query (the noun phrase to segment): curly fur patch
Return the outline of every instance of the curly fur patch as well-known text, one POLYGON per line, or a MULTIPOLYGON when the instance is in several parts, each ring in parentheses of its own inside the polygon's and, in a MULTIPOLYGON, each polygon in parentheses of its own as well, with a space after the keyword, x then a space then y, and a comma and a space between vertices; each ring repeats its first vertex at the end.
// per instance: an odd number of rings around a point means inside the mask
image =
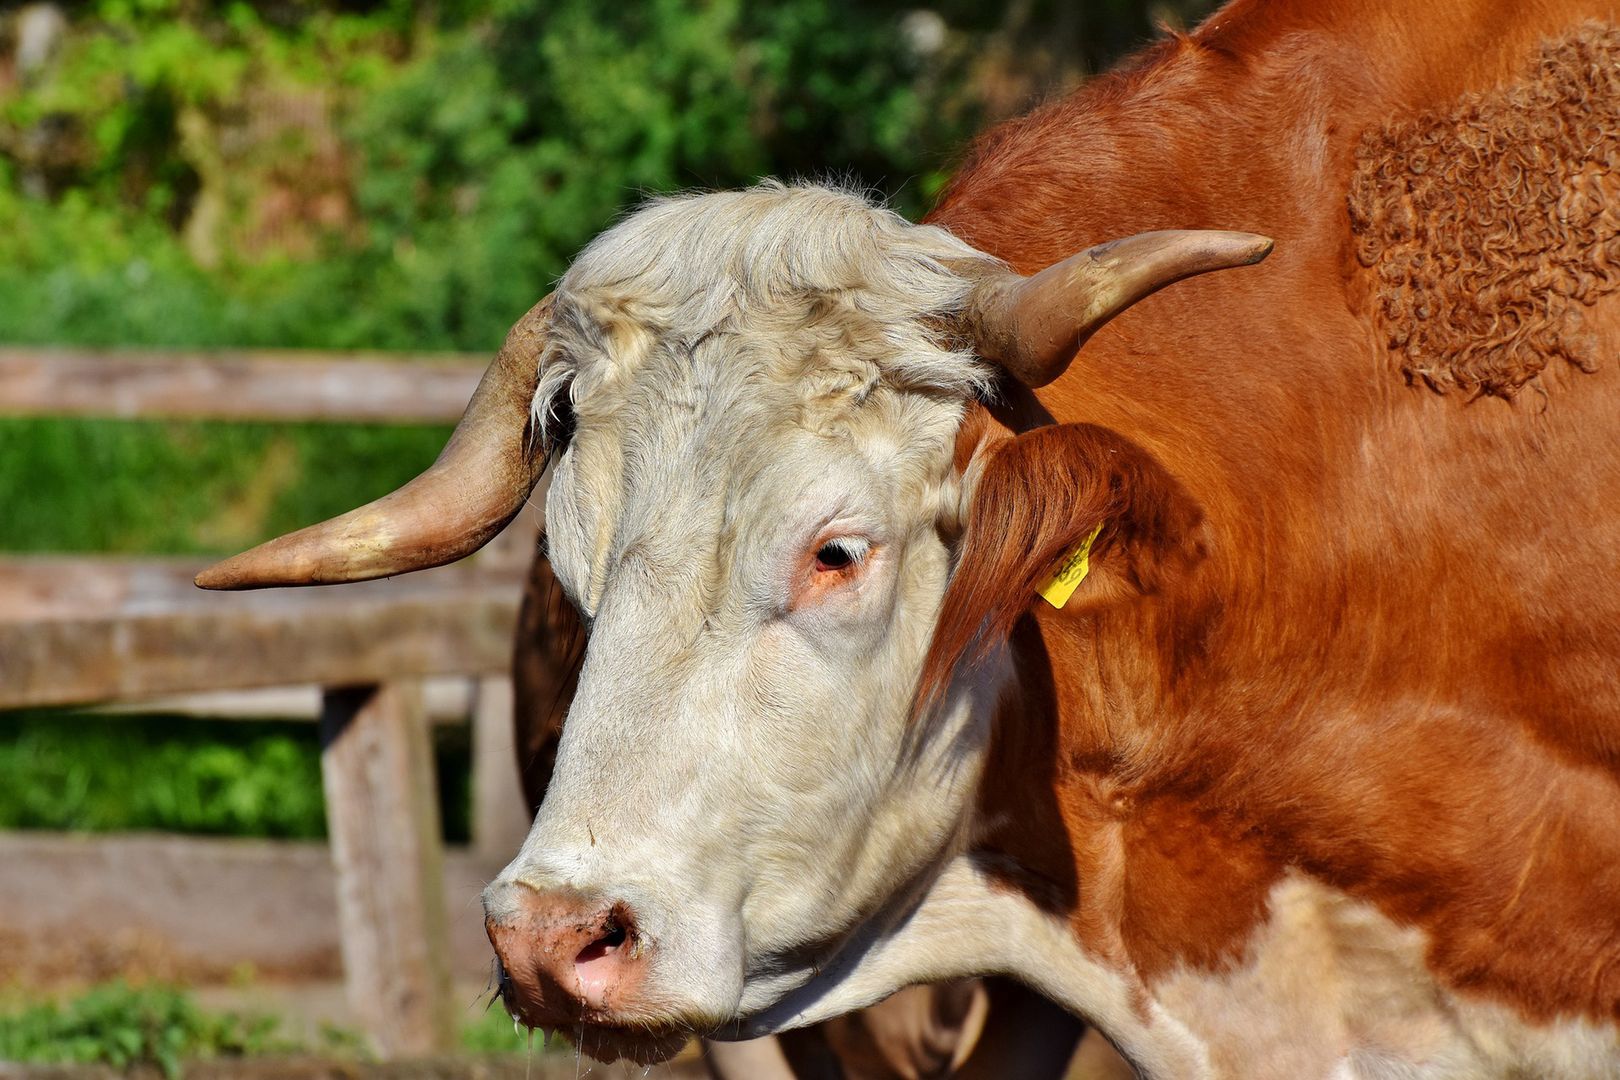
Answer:
POLYGON ((1508 397, 1540 374, 1555 355, 1586 372, 1595 369, 1595 340, 1582 327, 1581 310, 1620 286, 1620 27, 1589 24, 1544 47, 1531 77, 1509 86, 1465 97, 1445 115, 1427 115, 1365 134, 1347 200, 1358 260, 1375 274, 1376 317, 1409 382, 1420 379, 1435 390, 1508 397))

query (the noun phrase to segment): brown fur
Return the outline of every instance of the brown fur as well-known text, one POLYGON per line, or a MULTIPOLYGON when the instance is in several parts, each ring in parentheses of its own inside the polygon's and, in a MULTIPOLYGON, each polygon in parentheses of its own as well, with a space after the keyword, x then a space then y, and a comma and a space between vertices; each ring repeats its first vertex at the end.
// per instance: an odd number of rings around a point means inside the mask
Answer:
MULTIPOLYGON (((1423 11, 1379 0, 1237 0, 1191 36, 1162 43, 1130 67, 982 138, 931 219, 1027 273, 1108 238, 1159 227, 1236 227, 1276 237, 1276 255, 1255 270, 1192 280, 1145 300, 1097 333, 1063 379, 998 413, 1013 441, 979 446, 980 483, 927 678, 1008 628, 1019 683, 999 714, 981 803, 994 827, 980 854, 1003 878, 1062 911, 1092 951, 1152 980, 1175 966, 1220 970, 1241 954, 1265 918, 1264 889, 1290 868, 1344 891, 1427 935, 1429 967, 1441 985, 1511 1007, 1524 1017, 1620 1018, 1620 656, 1620 375, 1546 365, 1550 355, 1596 358, 1620 347, 1620 311, 1595 267, 1607 247, 1608 211, 1588 213, 1607 178, 1573 162, 1567 138, 1549 144, 1573 232, 1550 237, 1544 187, 1507 228, 1558 257, 1503 269, 1507 290, 1548 297, 1539 328, 1474 337, 1501 292, 1455 308, 1414 333, 1428 350, 1412 370, 1468 392, 1436 397, 1382 376, 1391 323, 1415 308, 1371 306, 1345 201, 1371 146, 1405 146, 1429 132, 1446 148, 1475 128, 1533 155, 1506 127, 1509 102, 1537 103, 1574 122, 1552 93, 1588 94, 1607 82, 1571 82, 1556 57, 1597 56, 1612 36, 1579 27, 1620 17, 1615 4, 1564 0, 1448 0, 1423 11), (1132 508, 1182 502, 1201 511, 1193 558, 1163 563, 1153 588, 1098 591, 1058 613, 1030 597, 1030 585, 1052 555, 1105 517, 1098 590, 1122 551, 1147 542, 1132 508), (1574 376, 1583 386, 1543 411, 1470 395, 1506 393, 1537 372, 1550 393, 1574 376)), ((1374 257, 1417 269, 1415 245, 1432 241, 1481 266, 1495 258, 1437 218, 1374 257)), ((1495 200, 1507 178, 1444 161, 1463 193, 1495 200)))
POLYGON ((515 741, 521 782, 531 815, 539 809, 552 774, 564 719, 575 692, 586 641, 581 619, 557 581, 543 550, 533 560, 522 600, 513 656, 515 741))
POLYGON ((1440 984, 1535 1017, 1620 1018, 1620 581, 1620 373, 1572 374, 1620 347, 1620 308, 1609 287, 1609 130, 1595 132, 1601 153, 1581 159, 1582 126, 1612 116, 1613 32, 1579 28, 1620 17, 1616 4, 1582 0, 1448 0, 1414 9, 1394 0, 1236 0, 1192 35, 1161 43, 1125 70, 984 136, 931 219, 1026 272, 1104 240, 1156 227, 1251 229, 1277 238, 1277 254, 1252 272, 1196 278, 1145 300, 1101 330, 1063 379, 994 410, 970 410, 958 457, 981 473, 924 686, 951 676, 959 659, 1006 634, 1018 677, 998 710, 981 798, 983 862, 1067 920, 1091 953, 1152 983, 1177 967, 1221 971, 1242 955, 1264 920, 1267 888, 1291 869, 1337 888, 1427 935, 1430 969, 1440 984), (1095 581, 1062 612, 1030 599, 1034 577, 1101 520, 1095 581), (1533 164, 1522 199, 1497 164, 1466 149, 1476 135, 1533 164), (1537 412, 1498 399, 1533 377, 1551 392, 1576 377, 1582 389, 1537 412), (1446 217, 1444 186, 1494 206, 1490 227, 1446 217), (1383 374, 1392 339, 1413 376, 1460 394, 1422 394, 1383 374), (1419 144, 1442 151, 1438 170, 1382 167, 1419 144), (1519 236, 1527 250, 1497 253, 1503 235, 1519 236), (1518 131, 1547 142, 1539 162, 1518 131), (1582 55, 1606 66, 1581 74, 1582 55))
POLYGON ((1454 108, 1370 131, 1359 144, 1348 202, 1358 261, 1370 272, 1377 323, 1408 380, 1420 379, 1435 390, 1510 396, 1558 357, 1587 372, 1598 364, 1596 343, 1580 312, 1620 287, 1620 51, 1620 29, 1592 23, 1545 46, 1525 80, 1465 96, 1454 108))
POLYGON ((993 446, 979 478, 968 525, 919 685, 918 701, 927 704, 939 693, 961 662, 977 663, 1004 641, 1053 566, 1100 526, 1092 548, 1092 572, 1064 609, 1076 613, 1087 606, 1087 597, 1117 597, 1125 591, 1146 592, 1157 587, 1164 559, 1191 544, 1200 511, 1154 459, 1113 432, 1087 425, 1065 425, 1039 429, 993 446))

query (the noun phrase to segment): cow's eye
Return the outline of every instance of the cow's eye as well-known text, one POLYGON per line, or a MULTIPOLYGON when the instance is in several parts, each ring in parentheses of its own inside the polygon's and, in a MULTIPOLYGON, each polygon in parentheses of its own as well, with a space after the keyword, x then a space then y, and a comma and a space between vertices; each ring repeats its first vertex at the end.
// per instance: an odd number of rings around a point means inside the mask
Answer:
POLYGON ((869 545, 865 540, 854 538, 839 538, 822 545, 816 552, 816 571, 821 572, 838 572, 857 565, 865 558, 869 545))

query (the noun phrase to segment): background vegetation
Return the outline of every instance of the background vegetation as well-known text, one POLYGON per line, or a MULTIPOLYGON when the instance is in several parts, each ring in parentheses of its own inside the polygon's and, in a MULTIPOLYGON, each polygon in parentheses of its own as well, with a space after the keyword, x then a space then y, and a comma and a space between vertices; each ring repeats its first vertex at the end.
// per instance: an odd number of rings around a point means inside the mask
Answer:
POLYGON ((156 1065, 170 1080, 180 1077, 184 1059, 237 1057, 293 1051, 300 1048, 277 1035, 278 1022, 272 1018, 203 1012, 183 991, 164 987, 135 988, 122 984, 108 984, 63 1002, 48 1001, 0 1012, 0 1061, 48 1063, 104 1063, 119 1068, 142 1064, 156 1065))
POLYGON ((29 24, 14 14, 10 71, 0 77, 0 337, 14 341, 488 349, 602 225, 645 192, 749 183, 762 175, 834 174, 883 191, 914 213, 939 189, 955 151, 977 126, 1073 80, 1119 49, 1147 39, 1153 15, 1177 21, 1202 3, 1048 2, 907 4, 884 0, 657 0, 607 5, 588 0, 520 0, 204 2, 200 0, 97 0, 79 5, 42 57, 17 47, 29 24))
MULTIPOLYGON (((365 1039, 353 1032, 324 1023, 312 1034, 301 1037, 285 1030, 279 1019, 267 1015, 205 1009, 185 990, 160 984, 137 986, 115 981, 55 1000, 10 1003, 0 1000, 0 1062, 56 1064, 104 1063, 121 1069, 143 1064, 155 1067, 171 1080, 180 1080, 185 1061, 313 1053, 326 1057, 365 1058, 365 1039)), ((464 1051, 476 1054, 530 1053, 545 1047, 544 1036, 519 1035, 502 1006, 470 1006, 460 1025, 459 1043, 464 1051)))
MULTIPOLYGON (((326 837, 318 745, 312 724, 294 721, 248 720, 226 723, 168 715, 113 716, 40 710, 0 711, 0 829, 107 831, 155 830, 198 834, 317 840, 326 837)), ((435 727, 435 755, 445 840, 465 844, 470 832, 470 739, 464 727, 435 727)))

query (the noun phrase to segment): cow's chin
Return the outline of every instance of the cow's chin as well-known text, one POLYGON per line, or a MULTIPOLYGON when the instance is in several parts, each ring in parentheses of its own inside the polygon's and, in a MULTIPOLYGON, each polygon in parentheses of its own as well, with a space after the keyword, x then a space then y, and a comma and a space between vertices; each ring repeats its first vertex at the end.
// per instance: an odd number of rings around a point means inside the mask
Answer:
POLYGON ((683 1029, 642 1029, 586 1024, 567 1029, 547 1029, 547 1037, 559 1036, 579 1049, 584 1054, 606 1065, 623 1060, 645 1067, 664 1063, 680 1052, 689 1041, 690 1033, 683 1029))

